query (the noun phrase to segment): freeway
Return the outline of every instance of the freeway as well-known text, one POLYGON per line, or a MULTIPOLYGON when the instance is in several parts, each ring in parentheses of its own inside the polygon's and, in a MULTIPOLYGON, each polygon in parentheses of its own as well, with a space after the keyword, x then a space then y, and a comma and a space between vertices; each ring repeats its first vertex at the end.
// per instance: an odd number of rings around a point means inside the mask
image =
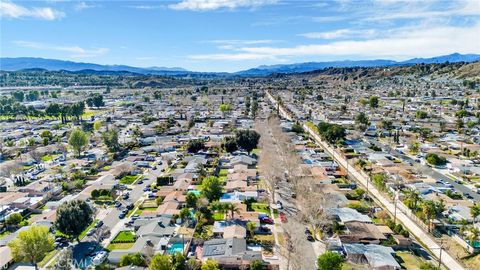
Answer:
MULTIPOLYGON (((456 270, 461 270, 465 268, 458 262, 433 239, 431 235, 426 232, 414 221, 406 214, 398 208, 388 199, 383 196, 374 186, 370 184, 369 192, 371 196, 375 198, 380 205, 391 214, 396 213, 396 218, 418 239, 420 239, 424 247, 428 249, 437 259, 441 257, 441 263, 449 269, 456 270)), ((335 159, 342 167, 347 168, 348 164, 347 160, 332 147, 322 140, 316 131, 312 130, 306 123, 303 123, 304 130, 308 132, 315 141, 321 147, 335 159)), ((346 172, 358 183, 365 187, 368 185, 369 179, 350 166, 351 169, 346 172)), ((292 120, 292 118, 281 106, 279 112, 287 119, 292 120)), ((267 91, 266 94, 270 101, 275 105, 277 104, 275 99, 267 91)))
MULTIPOLYGON (((421 164, 410 157, 394 149, 387 145, 380 143, 377 139, 369 136, 366 140, 370 143, 375 145, 389 152, 393 156, 402 160, 410 164, 419 172, 425 175, 427 175, 436 180, 442 180, 446 183, 452 185, 456 191, 462 194, 470 194, 474 201, 476 202, 480 201, 480 195, 473 191, 469 188, 462 184, 454 181, 450 178, 445 175, 426 165, 421 164)), ((445 185, 439 183, 435 183, 431 185, 438 187, 445 187, 445 185)))

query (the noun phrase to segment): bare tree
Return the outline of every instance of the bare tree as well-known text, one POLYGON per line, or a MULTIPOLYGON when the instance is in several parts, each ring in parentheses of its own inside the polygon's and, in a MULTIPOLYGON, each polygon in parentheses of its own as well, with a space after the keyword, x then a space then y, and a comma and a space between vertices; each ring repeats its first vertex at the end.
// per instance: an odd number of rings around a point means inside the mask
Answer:
POLYGON ((37 149, 34 149, 29 152, 29 156, 37 163, 40 163, 42 160, 43 154, 38 151, 37 149))
POLYGON ((0 176, 7 178, 10 178, 12 174, 17 174, 21 172, 22 170, 20 163, 14 160, 11 161, 2 163, 0 167, 0 176))

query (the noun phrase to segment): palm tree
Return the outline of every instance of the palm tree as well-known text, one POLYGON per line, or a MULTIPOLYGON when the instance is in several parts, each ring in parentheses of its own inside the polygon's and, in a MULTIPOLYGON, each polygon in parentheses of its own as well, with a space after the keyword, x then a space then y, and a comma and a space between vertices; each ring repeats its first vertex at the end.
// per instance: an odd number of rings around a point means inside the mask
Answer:
POLYGON ((475 224, 476 220, 476 216, 477 218, 480 214, 480 203, 478 203, 470 207, 470 213, 473 219, 473 223, 475 224))
POLYGON ((424 216, 428 223, 428 232, 430 232, 431 225, 430 222, 436 215, 435 207, 435 203, 433 201, 427 200, 428 201, 424 201, 422 208, 422 212, 424 216))
POLYGON ((421 200, 419 193, 417 191, 408 189, 406 192, 406 196, 405 203, 410 209, 415 210, 417 209, 419 201, 421 200))
POLYGON ((211 209, 217 212, 222 213, 223 213, 224 216, 228 211, 227 207, 227 203, 213 202, 211 205, 211 209))
POLYGON ((469 232, 468 239, 470 242, 471 246, 474 246, 476 241, 479 239, 480 235, 480 229, 473 227, 471 227, 469 232))
POLYGON ((467 230, 467 227, 470 223, 465 219, 461 219, 463 220, 460 220, 458 224, 461 226, 460 228, 460 232, 463 236, 467 230))
POLYGON ((185 223, 188 219, 190 216, 190 210, 187 208, 183 208, 179 213, 179 217, 182 221, 182 223, 185 223))
POLYGON ((251 221, 247 223, 247 229, 250 234, 250 237, 253 238, 254 236, 254 231, 256 227, 256 223, 251 221))
POLYGON ((240 213, 240 209, 234 204, 230 203, 226 203, 228 204, 225 204, 225 208, 227 212, 230 212, 230 218, 233 219, 234 219, 234 215, 235 213, 239 214, 240 213))

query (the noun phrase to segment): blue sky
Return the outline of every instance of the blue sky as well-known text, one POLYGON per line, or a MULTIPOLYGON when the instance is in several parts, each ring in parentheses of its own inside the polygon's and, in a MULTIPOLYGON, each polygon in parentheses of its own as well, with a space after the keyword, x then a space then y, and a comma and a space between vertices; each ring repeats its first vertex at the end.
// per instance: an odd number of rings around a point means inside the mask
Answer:
POLYGON ((123 64, 143 67, 156 66, 179 67, 197 71, 236 71, 262 65, 281 64, 311 61, 325 61, 351 59, 388 59, 401 60, 416 57, 429 57, 453 53, 480 53, 480 0, 321 0, 317 1, 287 0, 187 0, 165 1, 74 1, 62 0, 30 1, 0 0, 1 57, 39 57, 106 64, 123 64))

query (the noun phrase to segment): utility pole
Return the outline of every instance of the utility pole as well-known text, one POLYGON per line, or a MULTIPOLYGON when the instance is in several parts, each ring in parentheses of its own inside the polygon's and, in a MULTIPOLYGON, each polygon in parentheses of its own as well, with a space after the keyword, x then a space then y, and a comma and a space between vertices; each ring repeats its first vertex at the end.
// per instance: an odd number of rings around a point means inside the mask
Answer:
POLYGON ((440 244, 440 248, 439 259, 439 263, 438 267, 440 268, 441 267, 442 257, 443 243, 443 239, 442 237, 440 244))
POLYGON ((394 198, 394 224, 396 224, 396 220, 397 206, 397 201, 398 193, 399 192, 395 191, 394 198))

